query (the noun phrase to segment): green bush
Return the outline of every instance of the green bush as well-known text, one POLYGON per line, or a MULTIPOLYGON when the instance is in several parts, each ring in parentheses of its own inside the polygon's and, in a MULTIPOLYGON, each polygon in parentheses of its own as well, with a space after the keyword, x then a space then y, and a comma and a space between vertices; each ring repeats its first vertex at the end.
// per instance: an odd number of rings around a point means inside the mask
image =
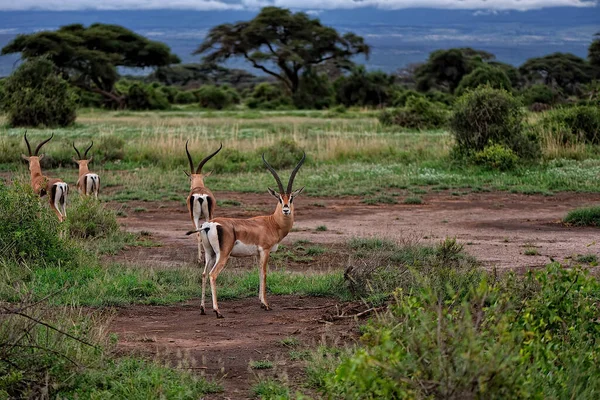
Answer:
POLYGON ((197 102, 197 99, 195 95, 192 91, 181 91, 175 96, 174 101, 177 104, 191 104, 197 102))
POLYGON ((175 104, 175 100, 176 96, 181 92, 178 88, 171 86, 164 86, 160 85, 156 88, 160 91, 170 104, 175 104))
POLYGON ((284 89, 278 86, 265 82, 255 86, 246 102, 247 106, 252 109, 265 109, 270 110, 279 109, 292 108, 292 99, 286 94, 284 89))
POLYGON ((404 107, 408 99, 412 97, 419 97, 423 98, 426 96, 422 93, 411 89, 404 90, 400 90, 394 93, 394 96, 392 102, 393 107, 404 107))
POLYGON ((521 93, 525 105, 530 106, 537 103, 550 105, 555 104, 558 98, 558 94, 548 86, 543 84, 535 84, 524 89, 521 93))
POLYGON ((507 75, 502 69, 486 65, 482 65, 463 77, 454 93, 456 96, 460 96, 468 90, 477 88, 483 85, 497 89, 511 90, 511 82, 507 75))
POLYGON ((103 162, 112 161, 123 160, 125 156, 124 146, 126 141, 122 138, 117 136, 112 135, 110 136, 103 136, 100 140, 94 151, 98 160, 102 160, 103 162))
POLYGON ((119 226, 117 222, 115 213, 111 210, 104 207, 98 200, 91 196, 73 196, 70 205, 69 210, 68 227, 71 237, 80 239, 104 237, 119 232, 119 226))
POLYGON ((256 153, 262 154, 264 153, 265 158, 275 170, 295 167, 302 157, 304 152, 300 149, 295 141, 290 139, 282 139, 271 146, 259 149, 256 153))
POLYGON ((14 127, 21 126, 33 126, 62 127, 71 125, 76 119, 77 96, 66 81, 59 76, 53 63, 43 58, 29 60, 23 63, 10 77, 6 78, 4 85, 4 109, 7 114, 9 124, 14 127))
POLYGON ((299 109, 324 109, 330 107, 333 103, 333 89, 328 77, 324 74, 310 73, 306 73, 302 75, 297 92, 293 94, 292 99, 295 107, 299 109))
POLYGON ((600 227, 600 206, 593 207, 589 207, 581 208, 570 211, 564 219, 565 223, 576 226, 593 226, 600 227))
POLYGON ((468 92, 456 100, 453 113, 449 124, 456 141, 456 155, 483 151, 486 147, 492 144, 502 145, 510 149, 521 158, 532 159, 538 158, 541 153, 538 140, 535 136, 526 134, 524 128, 524 112, 521 107, 521 103, 507 91, 484 86, 468 92))
POLYGON ((34 194, 30 186, 17 183, 10 186, 0 183, 0 250, 0 260, 10 260, 20 263, 43 266, 50 265, 61 265, 67 267, 75 266, 79 259, 80 254, 77 246, 62 238, 64 225, 59 223, 57 218, 47 203, 47 197, 40 199, 39 195, 34 194))
POLYGON ((394 76, 380 71, 376 71, 368 72, 364 66, 354 67, 350 75, 342 76, 335 81, 333 86, 335 91, 336 101, 348 107, 355 106, 359 106, 382 107, 387 105, 391 105, 394 94, 394 76))
POLYGON ((194 91, 194 95, 195 95, 199 103, 202 108, 218 110, 224 109, 228 107, 233 104, 233 100, 229 91, 223 88, 212 85, 205 85, 194 91))
POLYGON ((576 141, 593 144, 600 144, 600 108, 595 106, 576 106, 568 108, 564 108, 548 111, 540 123, 542 127, 551 131, 556 135, 560 135, 563 142, 576 141))
POLYGON ((159 90, 151 86, 145 85, 142 83, 134 83, 129 86, 126 100, 128 108, 132 110, 165 110, 171 107, 169 102, 163 93, 159 90))
POLYGON ((519 158, 511 149, 499 144, 493 144, 487 146, 481 151, 475 153, 474 160, 476 164, 483 165, 489 168, 504 171, 513 169, 518 164, 519 158))
POLYGON ((349 355, 340 355, 337 368, 326 369, 317 385, 327 398, 373 399, 424 398, 477 398, 494 399, 517 398, 595 398, 600 388, 600 380, 596 379, 600 371, 600 326, 597 321, 597 305, 600 300, 600 282, 579 269, 568 269, 554 263, 543 271, 523 277, 511 275, 499 281, 484 275, 473 281, 465 280, 460 292, 446 292, 451 296, 445 300, 425 279, 415 290, 397 290, 391 308, 363 328, 362 346, 349 355))
POLYGON ((438 128, 444 126, 446 122, 446 116, 443 105, 432 103, 422 96, 417 97, 409 97, 404 107, 395 109, 391 111, 385 110, 381 112, 378 118, 382 125, 395 125, 411 129, 423 129, 438 128))

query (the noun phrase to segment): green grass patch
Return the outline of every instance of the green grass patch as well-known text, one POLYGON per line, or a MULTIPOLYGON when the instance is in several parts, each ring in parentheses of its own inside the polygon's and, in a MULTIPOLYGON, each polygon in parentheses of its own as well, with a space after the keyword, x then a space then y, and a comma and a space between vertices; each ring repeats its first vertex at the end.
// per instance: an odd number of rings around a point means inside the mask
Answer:
POLYGON ((564 219, 564 223, 575 226, 589 226, 600 227, 600 206, 589 207, 576 209, 569 212, 564 219))
POLYGON ((587 254, 583 255, 579 255, 576 259, 577 262, 582 263, 593 265, 593 266, 598 265, 598 256, 595 254, 587 254))
POLYGON ((253 369, 257 370, 268 369, 272 369, 274 365, 271 361, 267 360, 260 360, 256 361, 251 361, 249 365, 253 369))
POLYGON ((419 197, 408 197, 403 200, 404 205, 405 204, 412 205, 418 205, 423 203, 423 200, 419 197))
POLYGON ((318 231, 327 231, 328 229, 326 225, 320 225, 318 226, 317 226, 315 230, 318 231))
POLYGON ((290 398, 289 389, 282 383, 272 378, 263 378, 253 386, 251 390, 253 395, 261 399, 268 400, 285 400, 290 398))

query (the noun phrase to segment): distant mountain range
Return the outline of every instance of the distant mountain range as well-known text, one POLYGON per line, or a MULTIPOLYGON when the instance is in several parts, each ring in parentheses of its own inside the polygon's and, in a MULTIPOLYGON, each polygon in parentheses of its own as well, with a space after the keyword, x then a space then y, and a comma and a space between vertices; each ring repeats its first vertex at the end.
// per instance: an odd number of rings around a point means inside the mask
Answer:
MULTIPOLYGON (((586 58, 588 47, 595 33, 600 31, 600 7, 586 8, 552 8, 530 11, 487 12, 467 10, 408 9, 404 10, 383 10, 372 8, 321 11, 318 15, 322 22, 332 26, 342 32, 351 31, 363 36, 372 47, 371 57, 367 60, 357 60, 369 68, 391 72, 412 63, 425 60, 429 53, 437 49, 456 47, 471 47, 495 53, 498 60, 518 66, 529 58, 557 52, 568 52, 586 58)), ((73 23, 89 24, 98 22, 122 25, 154 40, 165 42, 185 62, 200 62, 200 57, 190 55, 202 41, 208 30, 216 24, 252 19, 256 12, 244 11, 231 11, 134 10, 128 11, 88 11, 66 12, 33 11, 23 12, 0 12, 0 46, 4 46, 19 33, 29 33, 40 30, 56 29, 60 26, 73 23)), ((11 73, 18 60, 18 55, 0 57, 0 77, 11 73)), ((230 66, 241 67, 256 72, 243 62, 234 60, 230 66)))

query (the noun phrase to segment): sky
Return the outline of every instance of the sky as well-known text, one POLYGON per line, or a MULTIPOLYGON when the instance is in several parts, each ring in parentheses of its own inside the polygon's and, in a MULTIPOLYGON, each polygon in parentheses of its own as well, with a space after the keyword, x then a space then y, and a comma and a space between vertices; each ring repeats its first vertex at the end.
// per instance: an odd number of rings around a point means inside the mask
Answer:
POLYGON ((18 0, 0 0, 0 11, 52 10, 57 11, 96 10, 139 10, 170 9, 206 11, 227 10, 252 10, 271 5, 300 10, 318 10, 349 9, 365 7, 372 7, 383 9, 429 8, 446 9, 505 11, 510 10, 523 11, 554 7, 592 7, 598 5, 599 0, 18 0))

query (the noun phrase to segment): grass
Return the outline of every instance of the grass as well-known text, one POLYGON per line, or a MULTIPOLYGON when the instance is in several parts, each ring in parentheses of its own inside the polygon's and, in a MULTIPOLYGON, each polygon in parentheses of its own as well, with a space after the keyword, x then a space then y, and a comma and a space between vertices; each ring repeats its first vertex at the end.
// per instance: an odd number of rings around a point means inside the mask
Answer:
POLYGON ((527 247, 524 251, 524 255, 529 256, 535 256, 540 255, 539 251, 534 247, 527 247))
POLYGON ((284 400, 290 398, 289 389, 285 385, 278 381, 272 378, 263 378, 253 386, 251 390, 254 395, 255 396, 261 399, 269 400, 270 399, 275 399, 284 400))
POLYGON ((296 347, 300 345, 300 343, 298 339, 294 337, 286 337, 280 341, 281 344, 286 347, 292 348, 296 347))
POLYGON ((423 203, 423 200, 419 197, 408 197, 404 199, 403 203, 409 205, 418 205, 423 203))
POLYGON ((381 194, 377 196, 364 199, 361 202, 365 204, 371 205, 380 204, 397 204, 398 202, 395 198, 386 194, 381 194))
POLYGON ((318 226, 317 226, 315 230, 318 231, 327 231, 328 229, 326 225, 320 225, 318 226))
POLYGON ((260 360, 256 361, 251 361, 249 364, 251 368, 257 370, 268 369, 272 369, 274 365, 271 361, 267 360, 260 360))
POLYGON ((564 223, 575 226, 587 226, 600 227, 600 206, 593 206, 591 207, 581 208, 570 211, 563 220, 564 223))
POLYGON ((598 264, 598 256, 595 254, 587 254, 583 255, 579 255, 576 259, 577 262, 582 263, 589 264, 594 266, 598 264))

